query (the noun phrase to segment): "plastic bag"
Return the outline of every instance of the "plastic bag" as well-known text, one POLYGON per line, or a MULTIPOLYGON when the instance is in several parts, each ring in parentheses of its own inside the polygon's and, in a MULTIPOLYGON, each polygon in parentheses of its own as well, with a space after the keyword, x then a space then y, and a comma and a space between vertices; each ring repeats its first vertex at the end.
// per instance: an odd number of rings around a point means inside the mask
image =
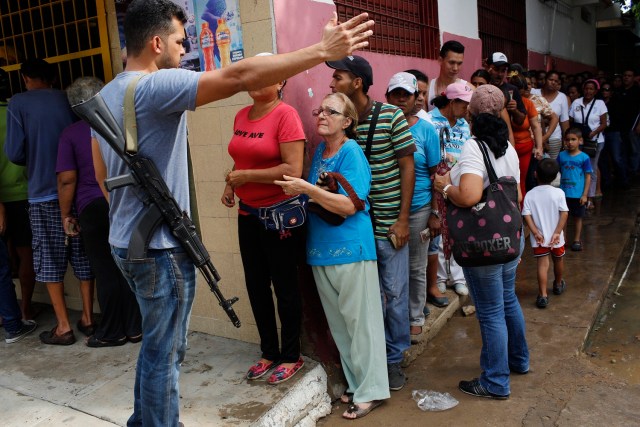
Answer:
POLYGON ((460 402, 448 393, 443 393, 430 390, 414 390, 412 393, 412 397, 417 403, 419 408, 424 411, 442 411, 453 408, 460 402))

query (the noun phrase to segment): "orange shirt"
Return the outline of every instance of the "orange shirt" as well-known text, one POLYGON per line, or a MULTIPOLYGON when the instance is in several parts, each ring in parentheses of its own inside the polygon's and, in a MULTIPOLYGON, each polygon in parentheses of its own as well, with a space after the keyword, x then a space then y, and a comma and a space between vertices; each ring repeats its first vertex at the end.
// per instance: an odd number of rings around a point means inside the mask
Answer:
POLYGON ((531 120, 537 120, 538 113, 533 102, 526 98, 522 98, 527 113, 523 122, 520 126, 512 122, 512 128, 516 144, 521 143, 528 142, 532 141, 532 136, 530 128, 530 124, 531 120))

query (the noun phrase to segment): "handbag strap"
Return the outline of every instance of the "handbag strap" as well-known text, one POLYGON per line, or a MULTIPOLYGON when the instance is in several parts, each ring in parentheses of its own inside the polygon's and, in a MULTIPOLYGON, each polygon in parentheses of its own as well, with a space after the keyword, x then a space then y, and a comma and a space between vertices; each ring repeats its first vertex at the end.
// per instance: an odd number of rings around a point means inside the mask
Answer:
POLYGON ((343 175, 339 173, 335 172, 327 172, 327 176, 328 175, 335 179, 343 188, 347 194, 349 198, 354 205, 356 211, 364 210, 365 206, 364 201, 359 198, 351 185, 343 175))
POLYGON ((382 106, 382 103, 374 101, 372 116, 368 133, 367 138, 365 150, 365 154, 367 161, 369 161, 372 149, 372 145, 373 139, 375 132, 380 111, 382 106))
MULTIPOLYGON (((584 112, 584 108, 581 109, 582 119, 582 124, 585 125, 590 128, 587 121, 588 121, 589 116, 596 102, 596 99, 594 98, 591 103, 591 105, 587 113, 587 115, 585 119, 584 112)), ((588 135, 583 135, 583 139, 588 139, 588 135)), ((596 138, 599 134, 599 132, 596 136, 596 138)))
POLYGON ((135 102, 134 98, 136 85, 143 76, 145 74, 139 74, 131 79, 126 89, 124 103, 124 115, 125 137, 125 152, 132 154, 136 154, 138 150, 138 146, 137 123, 135 111, 135 102))
POLYGON ((476 139, 474 139, 479 146, 483 156, 484 162, 489 178, 491 184, 495 184, 498 180, 498 178, 494 168, 491 162, 488 154, 488 150, 484 142, 476 139))

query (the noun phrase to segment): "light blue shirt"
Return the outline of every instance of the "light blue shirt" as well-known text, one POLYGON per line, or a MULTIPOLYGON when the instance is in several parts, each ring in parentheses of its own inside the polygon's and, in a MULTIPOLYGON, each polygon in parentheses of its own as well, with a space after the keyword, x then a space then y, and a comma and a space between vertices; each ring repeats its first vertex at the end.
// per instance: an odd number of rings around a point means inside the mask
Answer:
MULTIPOLYGON (((164 69, 143 76, 138 83, 135 94, 135 104, 138 134, 138 153, 142 156, 151 159, 164 179, 173 196, 182 210, 189 212, 189 187, 188 182, 186 110, 195 110, 196 105, 197 83, 202 73, 179 69, 164 69)), ((135 190, 131 185, 113 190, 110 194, 110 228, 109 243, 120 248, 127 248, 134 228, 146 209, 136 195, 135 190)), ((138 72, 122 72, 101 90, 101 94, 113 115, 123 130, 123 105, 127 84, 138 72)), ((100 136, 94 135, 98 138, 101 153, 106 164, 109 178, 130 172, 124 163, 100 136)), ((180 243, 174 238, 167 225, 163 224, 156 231, 150 243, 150 248, 159 249, 179 247, 180 243)))
POLYGON ((429 168, 434 167, 440 162, 440 150, 439 137, 434 125, 427 121, 419 118, 416 123, 409 128, 414 138, 417 150, 414 154, 415 176, 415 184, 411 207, 411 212, 415 212, 426 205, 431 202, 432 195, 431 190, 431 182, 429 168))
POLYGON ((581 198, 584 191, 585 179, 585 175, 593 172, 589 156, 582 152, 573 156, 566 150, 559 153, 557 159, 560 169, 561 177, 560 188, 564 191, 567 198, 581 198))
POLYGON ((445 150, 447 154, 451 154, 456 160, 459 158, 464 144, 471 137, 469 125, 465 119, 461 118, 457 120, 455 125, 451 127, 447 118, 443 116, 438 108, 434 108, 430 113, 431 120, 439 136, 442 128, 448 128, 449 132, 449 139, 445 139, 445 150))
MULTIPOLYGON (((336 226, 329 224, 313 212, 309 212, 308 234, 306 247, 307 251, 307 264, 320 266, 344 264, 370 260, 376 260, 376 251, 371 220, 368 213, 369 209, 369 204, 367 200, 371 184, 371 174, 368 162, 362 150, 356 141, 348 139, 334 156, 325 159, 321 158, 325 150, 325 142, 320 143, 315 152, 312 162, 308 181, 315 184, 321 172, 338 172, 344 176, 360 199, 365 201, 365 209, 347 217, 341 225, 336 226)), ((346 191, 340 185, 339 194, 347 195, 346 191)))

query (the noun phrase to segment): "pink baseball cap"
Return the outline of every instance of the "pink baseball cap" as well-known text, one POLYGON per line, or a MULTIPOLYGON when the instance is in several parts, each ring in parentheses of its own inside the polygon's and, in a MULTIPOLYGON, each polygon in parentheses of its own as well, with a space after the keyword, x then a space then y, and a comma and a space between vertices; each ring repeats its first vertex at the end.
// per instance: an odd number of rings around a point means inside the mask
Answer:
POLYGON ((453 83, 448 85, 444 93, 445 96, 450 100, 459 99, 466 102, 470 102, 473 92, 471 88, 467 85, 463 83, 453 83))

